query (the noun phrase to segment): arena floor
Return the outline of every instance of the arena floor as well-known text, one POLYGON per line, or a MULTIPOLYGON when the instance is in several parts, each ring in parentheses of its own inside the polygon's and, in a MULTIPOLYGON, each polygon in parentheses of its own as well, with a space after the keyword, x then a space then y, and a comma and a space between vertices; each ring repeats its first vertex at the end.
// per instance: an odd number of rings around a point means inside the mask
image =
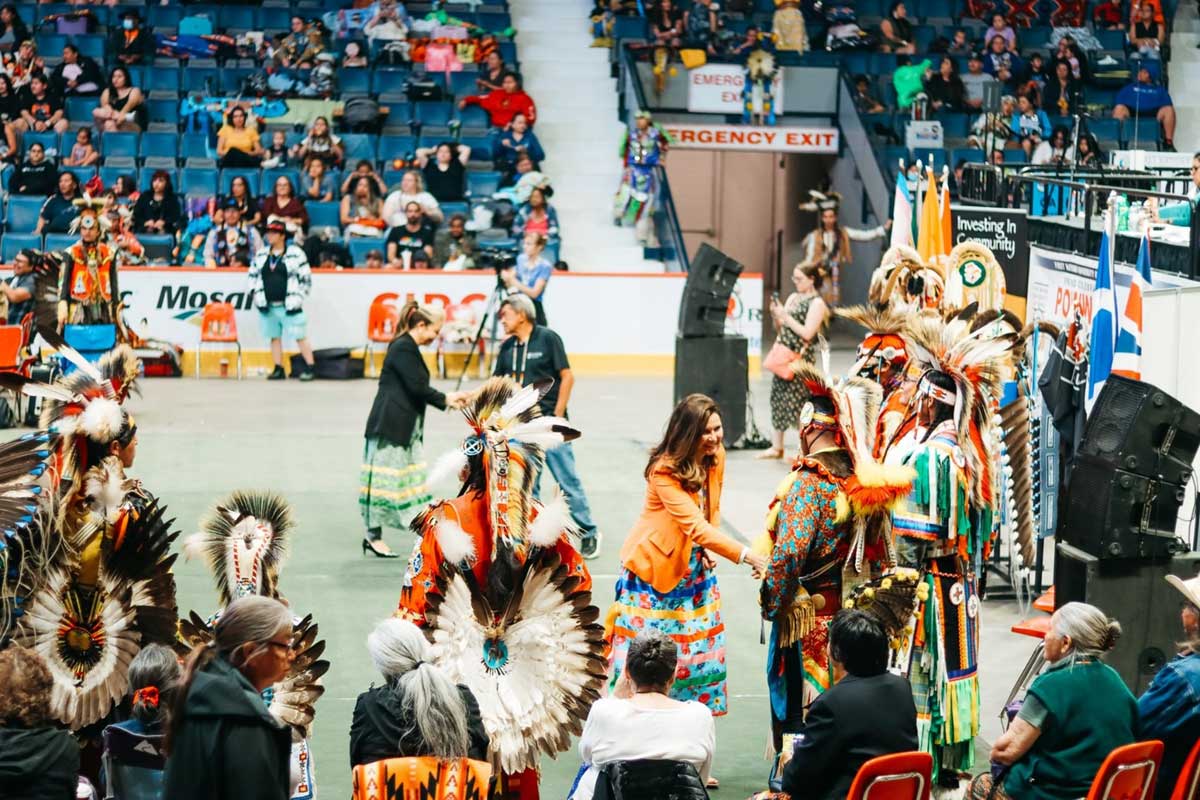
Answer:
MULTIPOLYGON (((319 701, 313 742, 318 790, 324 797, 345 797, 349 794, 348 730, 355 697, 376 679, 364 648, 365 636, 376 621, 392 613, 406 562, 365 557, 359 552, 362 529, 356 504, 363 425, 374 394, 374 381, 269 383, 260 379, 159 380, 143 381, 143 395, 129 404, 139 423, 139 453, 133 473, 167 503, 184 535, 193 531, 205 510, 230 489, 258 487, 281 491, 294 505, 300 523, 280 587, 298 614, 313 612, 328 643, 327 694, 319 701)), ((578 379, 570 411, 585 435, 576 445, 578 465, 604 539, 601 559, 592 562, 599 606, 610 601, 621 541, 640 510, 644 488, 642 472, 646 450, 661 431, 672 406, 670 378, 582 378, 578 379)), ((728 643, 730 714, 718 722, 718 747, 714 772, 722 781, 721 797, 742 798, 765 785, 768 712, 763 673, 765 647, 759 644, 756 586, 747 572, 726 563, 720 569, 728 643)), ((989 602, 985 606, 982 642, 983 722, 981 739, 990 741, 1000 732, 996 716, 1029 651, 1028 641, 1007 632, 1017 617, 1016 604, 989 602)), ((753 453, 735 452, 729 458, 723 504, 726 528, 749 541, 757 534, 769 499, 786 468, 781 462, 753 461, 753 453)), ((177 568, 180 611, 212 612, 216 597, 204 565, 181 560, 177 568)), ((458 415, 433 413, 426 425, 427 454, 431 459, 458 442, 465 429, 458 415)), ((575 751, 544 761, 543 798, 563 798, 579 766, 575 751)), ((767 424, 765 382, 756 385, 756 416, 761 427, 767 424)), ((408 551, 412 534, 388 533, 388 539, 396 550, 408 551)))

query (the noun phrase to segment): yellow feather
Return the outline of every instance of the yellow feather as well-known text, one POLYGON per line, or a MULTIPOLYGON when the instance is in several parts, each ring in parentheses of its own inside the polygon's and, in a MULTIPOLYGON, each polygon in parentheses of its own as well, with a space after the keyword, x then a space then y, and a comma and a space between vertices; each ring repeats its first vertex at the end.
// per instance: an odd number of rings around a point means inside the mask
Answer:
POLYGON ((836 508, 835 523, 841 523, 848 519, 850 515, 850 505, 845 494, 839 491, 836 497, 835 508, 836 508))
POLYGON ((863 459, 856 464, 855 474, 862 485, 874 487, 887 486, 901 486, 910 484, 916 479, 916 471, 907 465, 883 464, 863 459))
POLYGON ((773 542, 768 532, 764 532, 757 537, 750 546, 753 553, 766 557, 771 555, 773 547, 773 542))
POLYGON ((780 509, 780 503, 773 503, 769 509, 765 519, 765 529, 768 533, 775 530, 776 525, 780 509))
POLYGON ((798 472, 793 471, 783 478, 777 486, 774 496, 780 500, 784 500, 790 491, 798 477, 798 472))

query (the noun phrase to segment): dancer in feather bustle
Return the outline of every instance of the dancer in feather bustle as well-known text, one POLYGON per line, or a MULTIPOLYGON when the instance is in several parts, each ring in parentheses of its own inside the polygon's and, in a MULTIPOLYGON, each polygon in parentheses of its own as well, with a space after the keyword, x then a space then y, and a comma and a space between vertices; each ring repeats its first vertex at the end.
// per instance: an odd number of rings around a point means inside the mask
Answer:
POLYGON ((412 523, 419 537, 408 566, 396 615, 426 628, 435 660, 454 682, 467 685, 477 699, 490 741, 489 757, 500 773, 500 799, 537 800, 539 753, 554 755, 570 747, 570 735, 578 733, 604 681, 603 631, 590 595, 591 578, 572 539, 572 519, 561 496, 543 506, 532 498, 532 486, 543 460, 543 450, 579 436, 565 419, 539 416, 537 402, 551 386, 548 382, 522 388, 508 378, 492 378, 483 384, 463 412, 472 431, 456 450, 441 458, 430 474, 429 485, 456 474, 464 481, 458 498, 434 504, 412 523))
MULTIPOLYGON (((214 640, 214 629, 223 609, 236 599, 257 594, 283 601, 278 585, 283 562, 288 550, 288 540, 294 525, 291 508, 281 496, 268 492, 236 491, 213 507, 201 524, 201 531, 187 538, 185 550, 204 559, 212 572, 218 592, 220 610, 204 619, 194 611, 179 623, 184 652, 214 640)), ((317 639, 318 629, 311 615, 294 618, 291 668, 285 677, 262 693, 270 711, 279 721, 292 727, 292 799, 305 800, 315 797, 314 766, 308 741, 315 713, 313 705, 325 691, 319 680, 329 670, 329 662, 321 659, 326 642, 317 639)))
POLYGON ((61 333, 65 325, 86 325, 109 324, 116 326, 118 340, 123 339, 120 315, 121 299, 117 276, 118 270, 115 250, 105 239, 104 228, 110 223, 101 212, 104 202, 86 197, 74 202, 82 210, 77 218, 80 241, 64 251, 62 280, 57 315, 58 329, 61 333))

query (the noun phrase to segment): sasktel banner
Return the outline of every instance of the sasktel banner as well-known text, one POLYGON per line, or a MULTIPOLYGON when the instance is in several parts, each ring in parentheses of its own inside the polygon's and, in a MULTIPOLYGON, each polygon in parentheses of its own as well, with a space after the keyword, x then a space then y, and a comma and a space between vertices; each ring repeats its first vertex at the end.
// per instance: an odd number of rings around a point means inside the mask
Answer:
MULTIPOLYGON (((555 273, 543 298, 549 324, 560 334, 569 353, 608 355, 673 355, 679 305, 686 278, 680 274, 663 275, 555 273)), ((306 306, 310 339, 314 347, 360 347, 366 342, 368 309, 377 298, 400 305, 410 297, 445 306, 472 305, 481 310, 497 283, 493 272, 314 270, 312 292, 306 306)), ((155 337, 173 341, 192 351, 198 339, 201 311, 208 302, 224 301, 235 305, 240 339, 246 350, 265 350, 269 344, 260 337, 257 312, 250 303, 245 270, 212 270, 193 268, 123 268, 119 275, 128 324, 155 337)), ((758 274, 741 276, 730 304, 727 330, 749 336, 752 355, 761 349, 762 281, 758 274)))

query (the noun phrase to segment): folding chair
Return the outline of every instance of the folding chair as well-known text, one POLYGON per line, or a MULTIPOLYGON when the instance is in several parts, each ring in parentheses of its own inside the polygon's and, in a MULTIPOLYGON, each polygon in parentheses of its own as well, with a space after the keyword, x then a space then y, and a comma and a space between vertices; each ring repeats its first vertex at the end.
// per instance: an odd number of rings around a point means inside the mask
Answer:
POLYGON ((241 380, 243 371, 242 348, 238 337, 235 310, 232 304, 225 302, 209 302, 202 311, 201 327, 196 356, 196 378, 200 377, 201 352, 205 343, 213 343, 234 344, 237 352, 237 379, 241 380))
POLYGON ((163 777, 166 757, 162 744, 163 736, 138 734, 111 724, 103 730, 102 737, 104 745, 103 760, 107 783, 103 800, 158 800, 163 797, 163 777))
POLYGON ((1200 796, 1200 741, 1197 741, 1183 765, 1170 800, 1197 800, 1200 796))
POLYGON ((1146 800, 1153 795, 1164 746, 1162 741, 1152 740, 1144 742, 1138 742, 1117 748, 1108 755, 1094 779, 1085 800, 1146 800))
POLYGON ((353 800, 381 800, 385 798, 417 796, 431 800, 483 800, 491 796, 492 768, 488 763, 464 758, 442 761, 432 757, 408 757, 387 759, 353 767, 353 800))
POLYGON ((399 310, 396 306, 394 298, 379 297, 371 304, 368 314, 368 340, 364 347, 364 377, 369 376, 372 362, 373 345, 377 343, 387 345, 395 338, 395 334, 399 324, 399 310))
POLYGON ((929 800, 931 789, 932 756, 922 752, 904 752, 874 758, 864 763, 857 773, 846 800, 929 800))

